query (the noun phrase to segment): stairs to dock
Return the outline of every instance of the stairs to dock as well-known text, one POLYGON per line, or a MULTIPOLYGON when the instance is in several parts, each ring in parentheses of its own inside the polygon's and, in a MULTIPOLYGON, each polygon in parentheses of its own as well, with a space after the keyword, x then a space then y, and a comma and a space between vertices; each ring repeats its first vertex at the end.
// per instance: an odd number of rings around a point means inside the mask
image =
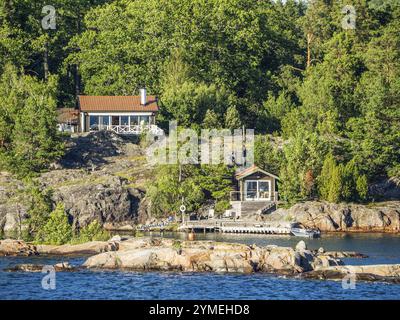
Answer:
POLYGON ((255 201, 245 201, 241 202, 241 216, 243 217, 256 214, 266 214, 276 209, 276 204, 275 202, 255 201))

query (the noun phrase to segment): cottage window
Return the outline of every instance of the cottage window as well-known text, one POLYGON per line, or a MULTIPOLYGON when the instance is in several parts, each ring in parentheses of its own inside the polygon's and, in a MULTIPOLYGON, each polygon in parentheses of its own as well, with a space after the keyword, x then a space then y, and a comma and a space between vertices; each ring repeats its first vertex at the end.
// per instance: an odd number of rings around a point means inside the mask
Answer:
POLYGON ((130 122, 131 126, 136 125, 140 124, 139 123, 139 117, 137 116, 130 116, 130 122))
POLYGON ((121 116, 120 119, 120 123, 121 125, 125 125, 128 126, 129 124, 129 116, 121 116))
POLYGON ((103 130, 107 129, 110 123, 110 119, 109 116, 100 116, 100 129, 104 129, 103 130))
POLYGON ((112 116, 112 124, 113 126, 117 126, 121 123, 118 122, 120 121, 119 116, 112 116))
POLYGON ((149 123, 149 118, 151 117, 147 116, 140 116, 140 125, 148 125, 149 123))
POLYGON ((97 131, 99 128, 99 117, 97 116, 90 116, 90 130, 93 131, 97 131))

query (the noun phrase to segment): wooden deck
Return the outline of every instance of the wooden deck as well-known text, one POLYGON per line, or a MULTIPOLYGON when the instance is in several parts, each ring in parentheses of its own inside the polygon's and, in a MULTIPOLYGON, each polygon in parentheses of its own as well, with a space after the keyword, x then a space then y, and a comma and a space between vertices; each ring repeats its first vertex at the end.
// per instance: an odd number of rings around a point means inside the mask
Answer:
POLYGON ((242 221, 232 221, 219 219, 217 220, 211 220, 189 221, 186 222, 181 225, 178 230, 183 231, 188 231, 193 230, 199 232, 219 232, 223 233, 264 234, 279 234, 286 235, 290 234, 290 227, 275 226, 270 224, 257 223, 253 223, 242 221))

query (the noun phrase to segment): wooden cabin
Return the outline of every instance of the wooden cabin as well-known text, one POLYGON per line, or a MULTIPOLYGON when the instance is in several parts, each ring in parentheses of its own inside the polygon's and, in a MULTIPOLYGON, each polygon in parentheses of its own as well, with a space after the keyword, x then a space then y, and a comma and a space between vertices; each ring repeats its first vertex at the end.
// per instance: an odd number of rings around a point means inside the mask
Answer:
POLYGON ((155 134, 162 134, 162 130, 156 125, 156 115, 159 110, 157 99, 155 96, 147 96, 146 89, 140 89, 140 96, 89 96, 83 95, 79 96, 79 108, 80 120, 79 122, 80 132, 88 132, 105 130, 114 132, 118 134, 130 135, 138 135, 145 131, 155 134))
POLYGON ((268 202, 278 202, 278 197, 277 182, 280 178, 275 175, 270 173, 254 165, 250 167, 237 173, 235 177, 237 184, 237 191, 233 191, 231 194, 231 201, 238 201, 245 202, 249 201, 268 202))

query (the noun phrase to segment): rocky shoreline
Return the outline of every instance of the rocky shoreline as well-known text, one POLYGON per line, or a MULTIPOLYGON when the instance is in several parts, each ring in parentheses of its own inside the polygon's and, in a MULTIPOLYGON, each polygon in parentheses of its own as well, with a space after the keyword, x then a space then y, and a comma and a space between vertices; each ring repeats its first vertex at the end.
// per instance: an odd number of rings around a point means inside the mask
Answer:
POLYGON ((338 204, 314 201, 307 201, 309 202, 299 203, 288 209, 280 208, 274 212, 263 216, 262 221, 269 223, 276 223, 287 224, 291 222, 295 222, 299 223, 305 227, 318 229, 323 232, 369 233, 375 232, 378 233, 400 233, 400 201, 391 201, 367 205, 342 203, 338 204))
MULTIPOLYGON (((381 281, 393 283, 400 283, 400 265, 381 265, 353 266, 347 265, 338 257, 352 257, 365 258, 362 254, 354 252, 326 252, 322 247, 318 250, 309 250, 304 241, 300 241, 295 248, 271 245, 263 247, 234 243, 229 243, 209 241, 182 241, 160 238, 137 238, 123 239, 116 237, 106 242, 92 242, 76 245, 52 246, 37 246, 17 240, 6 240, 0 241, 0 256, 58 255, 63 256, 83 254, 90 255, 81 266, 72 266, 65 262, 54 265, 56 271, 97 270, 159 271, 190 272, 240 273, 244 274, 265 273, 310 279, 318 279, 339 280, 349 275, 354 275, 355 279, 366 281, 381 281)), ((28 264, 15 266, 5 271, 39 272, 42 266, 28 264)))

